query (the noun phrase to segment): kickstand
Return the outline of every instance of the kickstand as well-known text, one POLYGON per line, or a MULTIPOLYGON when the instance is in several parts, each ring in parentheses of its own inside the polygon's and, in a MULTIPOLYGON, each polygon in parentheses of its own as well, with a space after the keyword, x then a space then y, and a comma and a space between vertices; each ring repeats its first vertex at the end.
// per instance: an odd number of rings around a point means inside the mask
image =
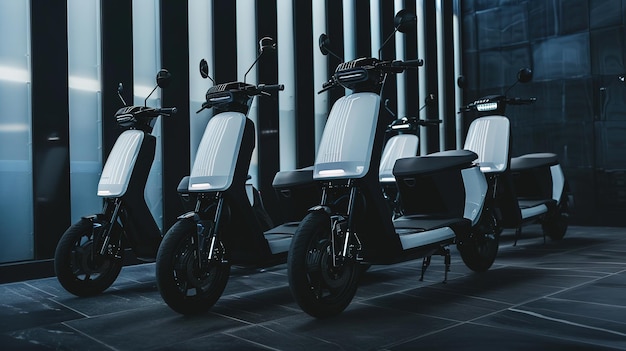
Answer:
POLYGON ((516 246, 518 240, 522 233, 522 228, 521 226, 517 228, 515 234, 515 240, 513 246, 516 246))
POLYGON ((444 251, 444 258, 445 266, 444 275, 444 279, 443 284, 447 283, 448 273, 450 270, 451 261, 451 257, 450 250, 446 248, 444 251))
POLYGON ((421 276, 419 280, 419 281, 423 281, 425 272, 428 267, 429 267, 431 260, 431 256, 427 256, 423 258, 423 260, 421 272, 421 276))

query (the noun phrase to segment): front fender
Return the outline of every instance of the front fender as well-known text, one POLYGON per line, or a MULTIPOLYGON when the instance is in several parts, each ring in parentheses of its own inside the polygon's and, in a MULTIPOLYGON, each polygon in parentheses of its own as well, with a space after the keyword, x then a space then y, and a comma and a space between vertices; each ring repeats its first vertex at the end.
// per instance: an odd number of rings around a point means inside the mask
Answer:
POLYGON ((177 217, 177 219, 193 219, 196 215, 197 214, 193 211, 189 211, 189 212, 183 214, 177 217))
POLYGON ((317 205, 312 207, 308 210, 309 213, 319 211, 323 211, 330 215, 332 214, 332 211, 330 207, 328 206, 321 205, 317 205))

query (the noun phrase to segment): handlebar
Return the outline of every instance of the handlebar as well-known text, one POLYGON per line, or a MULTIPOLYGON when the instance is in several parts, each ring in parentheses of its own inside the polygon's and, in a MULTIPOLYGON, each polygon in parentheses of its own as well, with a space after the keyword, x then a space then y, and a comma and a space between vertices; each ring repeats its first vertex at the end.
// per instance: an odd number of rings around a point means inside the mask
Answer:
POLYGON ((177 112, 177 108, 176 107, 172 107, 168 108, 158 108, 154 111, 160 115, 166 116, 170 116, 176 114, 177 112))
POLYGON ((199 113, 204 110, 221 104, 230 103, 234 101, 238 101, 237 97, 248 96, 244 99, 259 95, 271 95, 267 92, 274 91, 280 91, 284 90, 284 84, 263 84, 253 85, 240 82, 232 82, 218 85, 210 88, 206 95, 207 100, 203 102, 200 109, 195 112, 199 113))
POLYGON ((246 88, 246 93, 251 96, 256 95, 260 95, 264 93, 264 92, 273 91, 280 91, 284 90, 284 85, 282 84, 270 84, 268 85, 264 84, 260 84, 256 86, 250 86, 246 88))
POLYGON ((514 98, 510 98, 506 99, 506 103, 508 104, 515 105, 533 104, 536 100, 536 98, 535 97, 527 98, 520 98, 516 97, 514 98))
POLYGON ((422 59, 414 59, 412 60, 404 60, 406 61, 396 60, 391 62, 391 66, 394 67, 405 68, 403 69, 410 68, 417 68, 421 66, 423 66, 424 62, 422 59))

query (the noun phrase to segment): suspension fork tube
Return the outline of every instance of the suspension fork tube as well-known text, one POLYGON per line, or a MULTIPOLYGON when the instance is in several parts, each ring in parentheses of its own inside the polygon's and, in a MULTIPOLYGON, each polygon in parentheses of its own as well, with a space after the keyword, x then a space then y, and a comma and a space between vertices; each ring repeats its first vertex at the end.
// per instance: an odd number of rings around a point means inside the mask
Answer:
POLYGON ((115 221, 116 222, 119 215, 119 211, 121 207, 122 201, 121 199, 117 198, 115 200, 115 205, 112 216, 107 228, 105 228, 104 236, 104 241, 100 249, 100 255, 104 255, 108 246, 110 242, 111 235, 110 234, 114 225, 115 221))
POLYGON ((358 190, 356 186, 354 186, 352 179, 349 179, 348 184, 350 191, 349 201, 348 206, 347 215, 348 219, 347 232, 345 236, 342 253, 342 257, 346 257, 348 253, 348 245, 352 230, 353 211, 354 211, 355 204, 357 192, 358 190))
MULTIPOLYGON (((202 261, 200 258, 203 251, 204 245, 207 235, 206 230, 206 226, 201 222, 203 222, 198 215, 199 211, 200 213, 202 199, 198 199, 195 210, 196 214, 197 230, 197 242, 198 262, 199 268, 202 268, 202 261)), ((211 231, 212 232, 207 233, 211 240, 208 255, 209 260, 213 258, 213 253, 217 239, 217 232, 223 206, 224 199, 220 192, 216 195, 218 200, 215 215, 213 221, 214 224, 211 231)))
POLYGON ((213 254, 215 246, 217 240, 217 236, 220 222, 221 214, 223 207, 224 200, 223 196, 219 196, 218 202, 215 214, 214 221, 215 224, 213 228, 213 232, 211 234, 211 239, 209 253, 208 258, 210 261, 213 257, 213 254))

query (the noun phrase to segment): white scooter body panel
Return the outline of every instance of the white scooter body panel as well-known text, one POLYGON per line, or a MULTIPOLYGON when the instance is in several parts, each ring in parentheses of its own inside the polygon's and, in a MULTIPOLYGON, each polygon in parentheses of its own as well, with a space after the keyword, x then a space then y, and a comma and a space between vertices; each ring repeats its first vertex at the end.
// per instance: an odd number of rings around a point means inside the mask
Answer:
POLYGON ((117 139, 111 151, 103 169, 98 185, 97 195, 104 197, 121 197, 126 193, 134 167, 136 161, 144 138, 144 132, 137 130, 125 130, 117 139))
POLYGON ((320 143, 314 167, 313 179, 333 179, 360 178, 368 174, 378 119, 380 96, 370 92, 361 92, 342 97, 335 102, 330 112, 320 143))
POLYGON ((469 219, 472 223, 472 227, 478 223, 483 208, 488 186, 485 177, 477 167, 472 167, 461 170, 465 191, 465 199, 464 218, 469 219))
POLYGON ((243 135, 246 119, 244 114, 237 112, 223 112, 211 118, 208 123, 198 148, 191 172, 189 182, 188 191, 193 192, 220 191, 228 189, 232 183, 236 164, 243 135))
POLYGON ((507 117, 500 116, 488 116, 475 119, 470 125, 465 143, 464 149, 475 152, 479 157, 476 161, 480 168, 484 173, 491 172, 503 172, 508 168, 509 154, 510 123, 507 117))
POLYGON ((559 203, 560 203, 562 195, 565 185, 565 179, 564 174, 559 164, 550 167, 551 174, 552 178, 552 198, 559 203))
POLYGON ((392 172, 396 160, 407 157, 412 157, 417 155, 417 153, 419 142, 419 138, 413 134, 400 134, 392 137, 387 141, 382 154, 379 170, 379 178, 380 182, 395 182, 395 178, 392 172))

